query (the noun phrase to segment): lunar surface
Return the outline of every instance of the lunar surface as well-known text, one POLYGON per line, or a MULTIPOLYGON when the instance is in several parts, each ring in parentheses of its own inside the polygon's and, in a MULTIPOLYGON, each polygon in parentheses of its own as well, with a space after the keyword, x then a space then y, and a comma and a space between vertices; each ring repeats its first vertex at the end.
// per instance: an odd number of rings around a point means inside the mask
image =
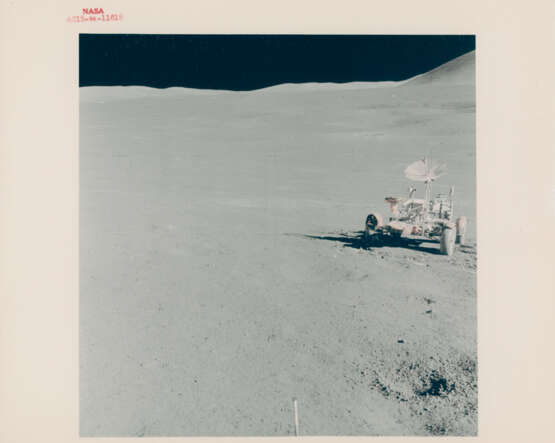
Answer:
MULTIPOLYGON (((80 91, 80 434, 86 436, 294 436, 293 398, 298 399, 299 435, 477 435, 475 136, 475 64, 473 52, 418 77, 400 83, 286 84, 249 92, 192 90, 183 88, 160 90, 141 87, 84 87, 80 91), (433 193, 455 189, 455 216, 464 215, 469 219, 468 245, 458 246, 452 257, 439 255, 436 243, 409 248, 388 246, 365 248, 360 233, 368 212, 388 213, 387 196, 405 196, 411 184, 402 173, 407 165, 426 156, 446 163, 449 171, 434 184, 433 193)), ((425 191, 417 182, 417 197, 425 191)))

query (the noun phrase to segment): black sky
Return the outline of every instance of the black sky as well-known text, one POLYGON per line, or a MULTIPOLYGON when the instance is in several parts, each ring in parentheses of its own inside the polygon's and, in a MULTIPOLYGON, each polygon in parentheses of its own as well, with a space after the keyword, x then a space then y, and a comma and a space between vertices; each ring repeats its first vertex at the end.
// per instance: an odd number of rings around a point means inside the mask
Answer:
POLYGON ((209 89, 251 90, 282 83, 371 81, 402 80, 430 70, 456 57, 475 49, 475 37, 471 35, 428 36, 326 35, 166 35, 110 34, 79 34, 79 86, 106 85, 141 85, 162 88, 176 86, 209 89))

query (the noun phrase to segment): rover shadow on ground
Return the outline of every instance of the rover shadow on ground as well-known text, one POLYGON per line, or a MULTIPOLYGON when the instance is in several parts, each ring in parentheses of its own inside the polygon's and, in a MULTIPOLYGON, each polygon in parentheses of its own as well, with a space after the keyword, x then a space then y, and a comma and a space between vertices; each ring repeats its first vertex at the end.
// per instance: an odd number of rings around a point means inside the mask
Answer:
POLYGON ((440 254, 439 247, 439 243, 431 242, 415 243, 398 239, 385 239, 378 241, 374 240, 370 245, 364 235, 364 231, 336 233, 325 235, 319 235, 299 234, 299 236, 310 239, 342 243, 346 247, 357 249, 364 249, 369 250, 378 249, 384 247, 394 247, 411 249, 432 254, 440 254))

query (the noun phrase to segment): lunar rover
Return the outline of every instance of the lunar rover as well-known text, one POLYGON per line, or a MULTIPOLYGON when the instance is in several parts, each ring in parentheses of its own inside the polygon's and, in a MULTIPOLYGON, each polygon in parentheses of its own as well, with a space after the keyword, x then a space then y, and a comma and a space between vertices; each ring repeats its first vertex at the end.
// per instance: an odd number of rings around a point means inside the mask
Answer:
POLYGON ((467 222, 466 217, 462 216, 453 221, 454 195, 454 187, 450 188, 449 194, 438 194, 432 198, 432 182, 446 173, 446 166, 428 159, 424 159, 413 163, 406 168, 405 175, 409 180, 425 183, 425 195, 423 199, 414 197, 416 190, 412 185, 409 189, 408 198, 386 197, 385 201, 390 205, 390 215, 387 221, 378 213, 371 213, 367 216, 364 231, 364 239, 369 246, 391 242, 401 242, 407 244, 419 244, 423 242, 439 242, 441 254, 449 256, 453 254, 456 242, 464 246, 467 222))

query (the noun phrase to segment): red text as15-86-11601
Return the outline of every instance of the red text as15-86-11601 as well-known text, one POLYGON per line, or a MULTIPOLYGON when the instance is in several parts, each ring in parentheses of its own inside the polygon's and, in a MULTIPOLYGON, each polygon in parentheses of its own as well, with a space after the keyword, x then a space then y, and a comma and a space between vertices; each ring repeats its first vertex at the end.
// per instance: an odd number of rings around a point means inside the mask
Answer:
POLYGON ((71 23, 92 22, 98 22, 121 21, 123 18, 123 14, 120 13, 116 14, 108 14, 86 15, 85 14, 73 16, 68 17, 66 21, 71 23))

